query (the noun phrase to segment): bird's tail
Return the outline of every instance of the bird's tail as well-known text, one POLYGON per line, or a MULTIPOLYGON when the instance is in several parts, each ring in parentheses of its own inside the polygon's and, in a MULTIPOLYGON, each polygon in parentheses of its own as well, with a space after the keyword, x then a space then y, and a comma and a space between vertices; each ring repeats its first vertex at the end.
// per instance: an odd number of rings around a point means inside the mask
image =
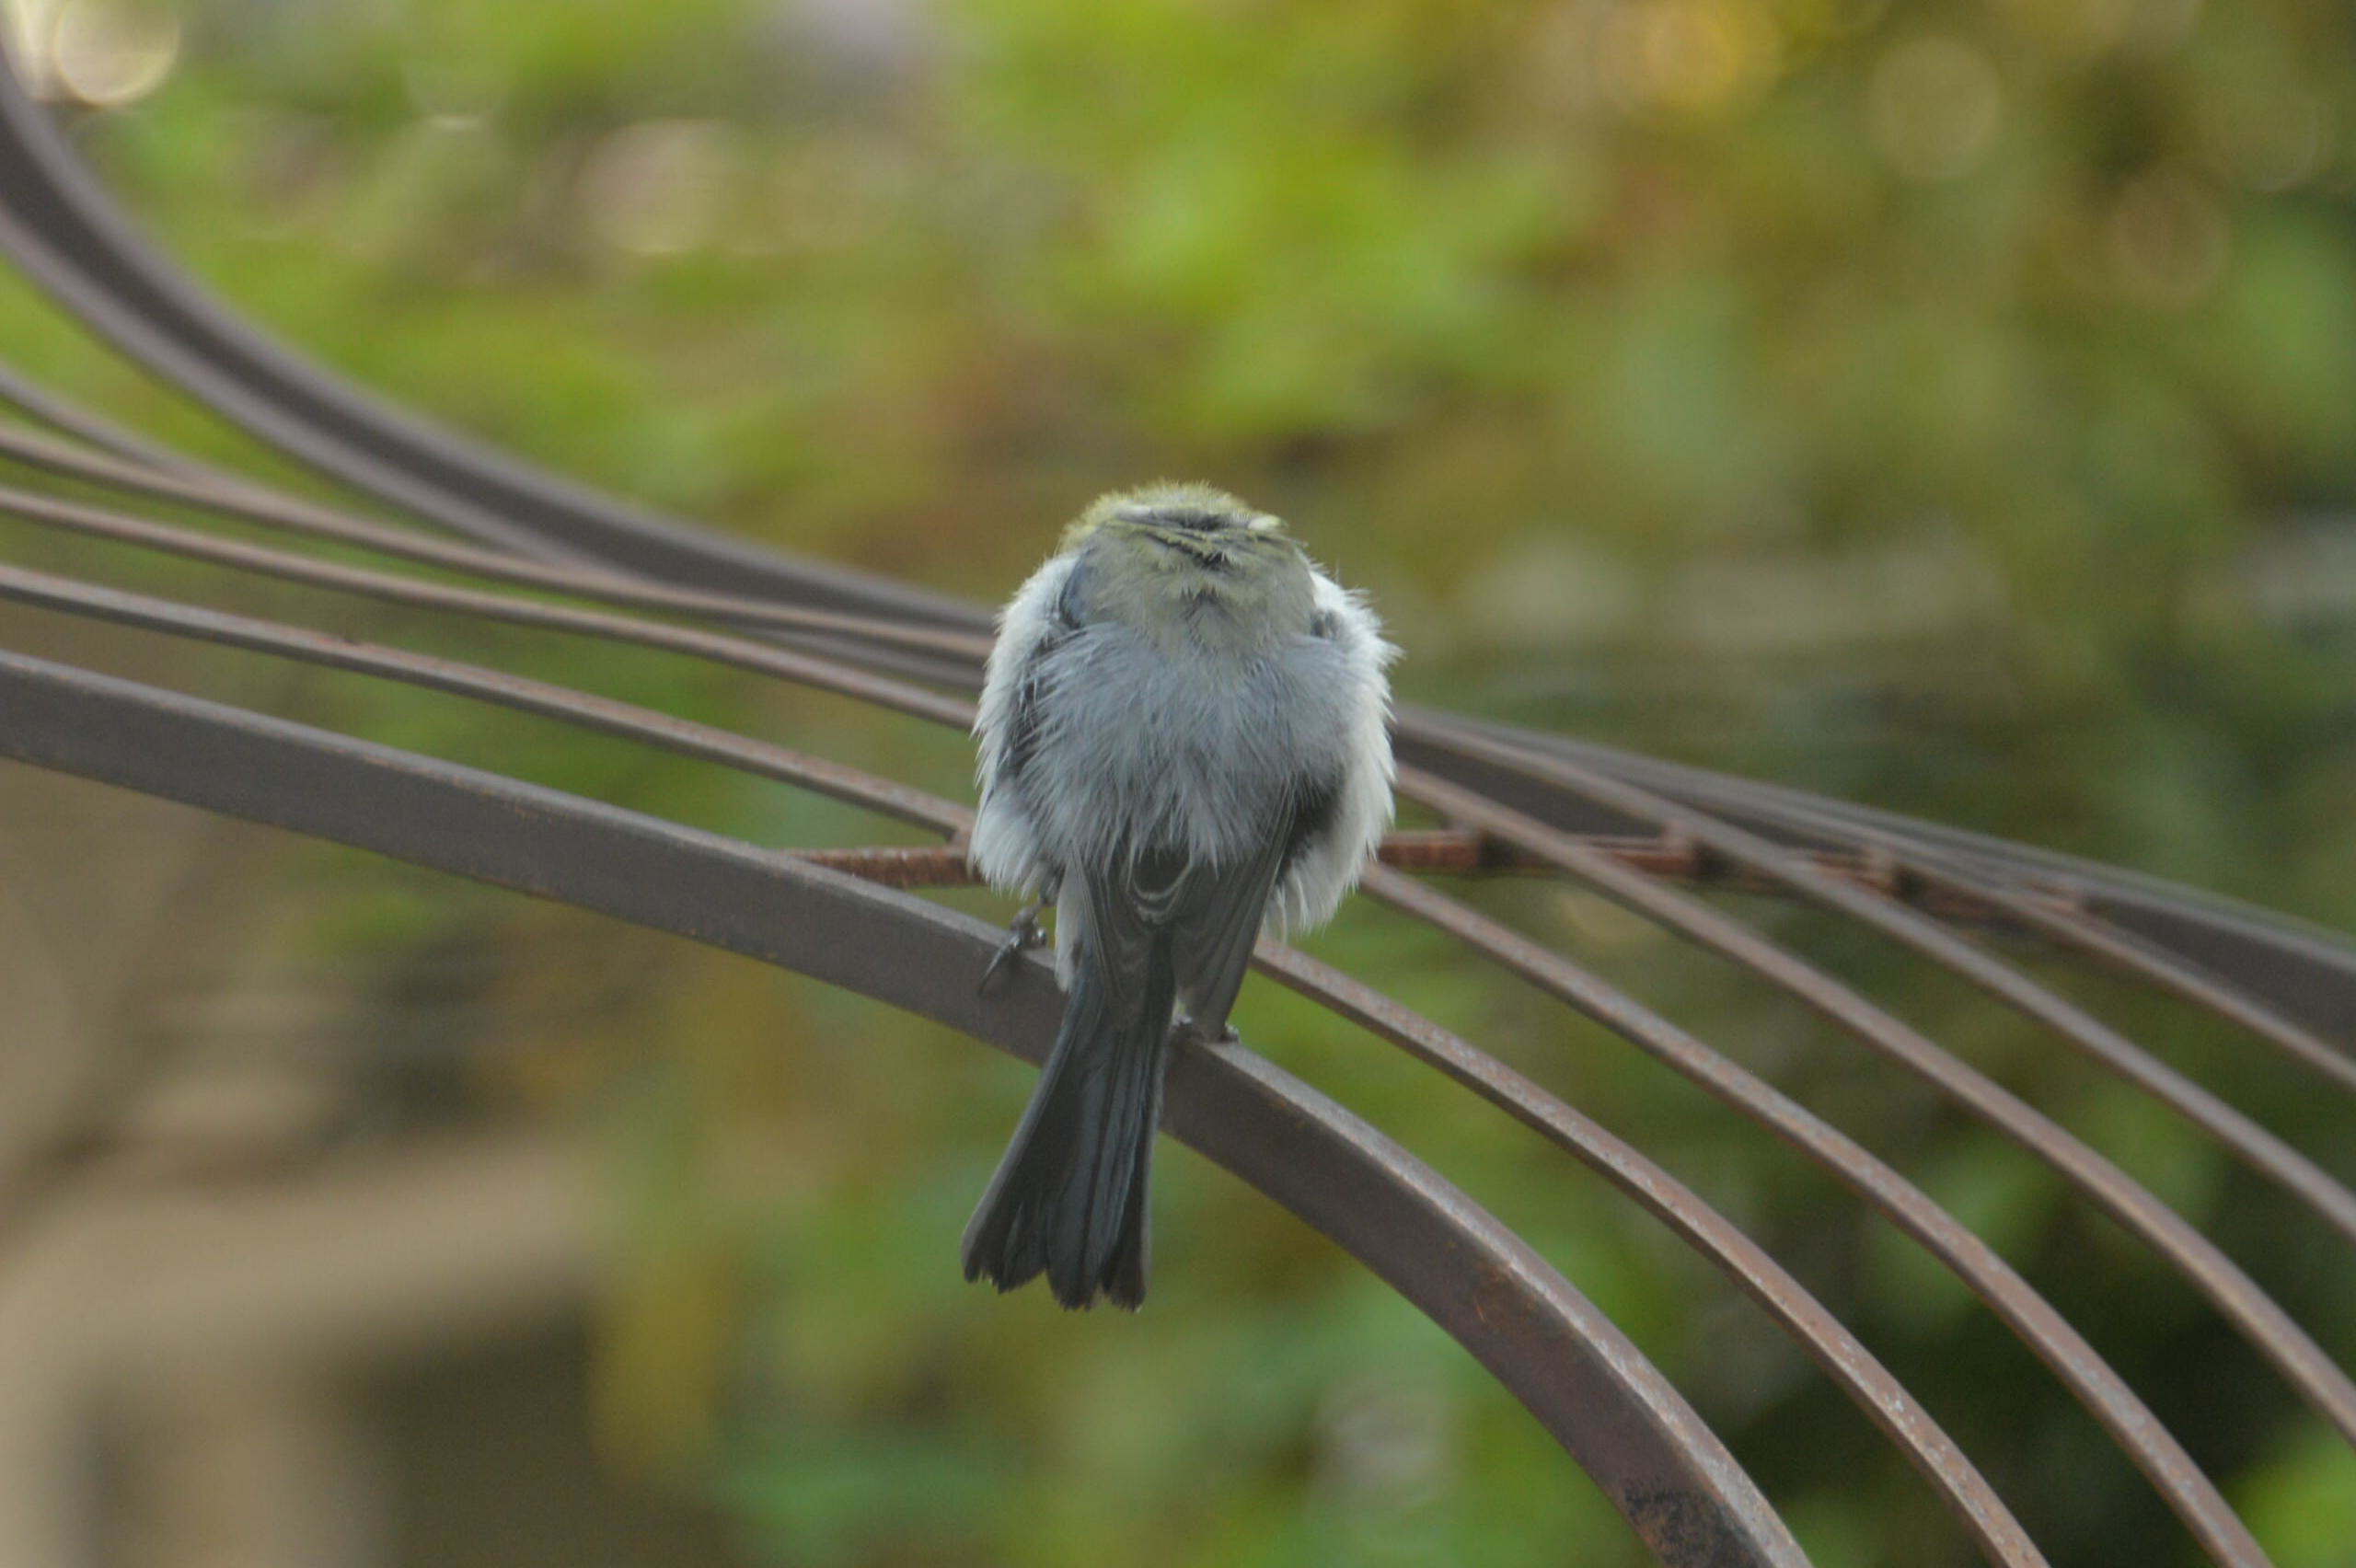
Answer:
POLYGON ((1164 1056, 1174 1001, 1174 965, 1165 934, 1155 939, 1129 1007, 1109 988, 1097 958, 1084 944, 1078 950, 1063 1022, 1026 1112, 964 1236, 962 1253, 966 1279, 988 1278, 1005 1292, 1045 1272, 1056 1299, 1066 1308, 1090 1307, 1098 1295, 1132 1310, 1140 1304, 1146 1288, 1149 1226, 1148 1177, 1161 1098, 1164 1056))

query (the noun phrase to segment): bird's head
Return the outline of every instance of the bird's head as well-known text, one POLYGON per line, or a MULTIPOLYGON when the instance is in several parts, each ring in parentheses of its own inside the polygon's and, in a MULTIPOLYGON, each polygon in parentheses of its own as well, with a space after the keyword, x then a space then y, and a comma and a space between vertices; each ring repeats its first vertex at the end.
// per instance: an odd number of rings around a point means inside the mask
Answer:
POLYGON ((1196 640, 1259 641, 1300 631, 1311 615, 1312 583, 1308 558, 1279 520, 1209 485, 1161 483, 1101 497, 1066 533, 1065 548, 1086 548, 1095 590, 1111 614, 1157 636, 1183 631, 1196 640))

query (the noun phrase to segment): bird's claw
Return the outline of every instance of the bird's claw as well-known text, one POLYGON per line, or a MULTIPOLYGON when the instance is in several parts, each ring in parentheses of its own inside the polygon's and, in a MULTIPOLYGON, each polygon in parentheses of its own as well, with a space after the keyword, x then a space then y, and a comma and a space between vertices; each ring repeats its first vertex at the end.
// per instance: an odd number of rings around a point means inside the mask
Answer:
POLYGON ((1026 950, 1043 944, 1046 940, 1038 919, 1045 902, 1035 900, 1020 910, 1010 924, 1009 934, 995 951, 977 985, 977 994, 987 992, 1004 968, 1026 950))
POLYGON ((1216 1035, 1207 1033, 1193 1018, 1181 1014, 1176 1022, 1175 1029, 1178 1033, 1203 1044, 1215 1045, 1236 1045, 1242 1043, 1239 1035, 1230 1023, 1223 1023, 1216 1035))

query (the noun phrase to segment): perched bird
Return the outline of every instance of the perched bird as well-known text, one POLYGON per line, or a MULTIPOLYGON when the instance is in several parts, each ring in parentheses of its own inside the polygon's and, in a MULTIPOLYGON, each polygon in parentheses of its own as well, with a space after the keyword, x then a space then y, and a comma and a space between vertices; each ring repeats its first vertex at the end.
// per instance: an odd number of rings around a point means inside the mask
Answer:
POLYGON ((1038 936, 1035 912, 1055 904, 1057 974, 1068 996, 1060 1028, 1030 1103, 962 1241, 964 1274, 1009 1290, 1043 1273, 1062 1306, 1089 1307, 1099 1295, 1133 1309, 1147 1288, 1149 1170, 1172 1029, 1221 1039, 1257 934, 1322 924, 1355 882, 1392 815, 1386 667, 1395 654, 1368 605, 1319 571, 1280 522, 1207 486, 1157 485, 1095 502, 1003 610, 978 712, 980 805, 970 856, 990 883, 1034 896, 1000 959, 1038 936))

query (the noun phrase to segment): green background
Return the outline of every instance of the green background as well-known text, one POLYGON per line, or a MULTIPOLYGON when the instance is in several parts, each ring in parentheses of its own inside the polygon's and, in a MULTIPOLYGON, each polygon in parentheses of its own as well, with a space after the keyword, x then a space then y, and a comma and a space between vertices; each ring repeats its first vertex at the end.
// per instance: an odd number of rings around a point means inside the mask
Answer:
MULTIPOLYGON (((1159 476, 1209 478, 1283 515, 1392 625, 1402 694, 2113 859, 2349 928, 2356 893, 2356 29, 2338 7, 2275 0, 1207 3, 361 0, 263 5, 115 11, 133 42, 178 19, 171 73, 135 104, 64 111, 81 145, 166 248, 251 317, 388 396, 589 482, 782 547, 996 601, 1094 492, 1159 476)), ((1617 1516, 1472 1360, 1327 1243, 1191 1154, 1164 1146, 1149 1309, 1066 1318, 1036 1290, 1000 1299, 957 1278, 954 1239, 1028 1090, 1029 1071, 885 1010, 685 946, 310 846, 279 850, 287 950, 360 963, 387 996, 436 954, 483 955, 435 1043, 469 1103, 592 1126, 620 1223, 597 1333, 603 1440, 620 1474, 727 1510, 750 1561, 823 1564, 1640 1562, 1617 1516)), ((2356 1563, 2356 1463, 2163 1267, 2020 1156, 1779 997, 1585 894, 1525 883, 1466 890, 1699 1032, 1904 1168, 2044 1288, 2216 1471, 2282 1568, 2356 1563)), ((1611 1039, 1392 917, 1357 906, 1309 946, 1455 1027, 1651 1151, 1768 1244, 1924 1397, 2062 1564, 2196 1562, 2148 1486, 1962 1289, 1782 1147, 1611 1039)), ((1533 1241, 1672 1374, 1830 1568, 1972 1561, 1928 1493, 1752 1308, 1579 1168, 1330 1019, 1256 981, 1238 1011, 1246 1040, 1398 1135, 1533 1241)), ((1730 902, 2086 1136, 2213 1234, 2345 1363, 2356 1355, 2356 1271, 2345 1249, 2176 1121, 1958 984, 1861 935, 1777 904, 1730 902)), ((971 761, 963 738, 677 661, 374 609, 11 534, 29 556, 552 675, 962 793, 971 761)), ((442 699, 318 676, 291 696, 305 717, 777 844, 907 841, 849 810, 442 699)), ((2038 970, 2354 1181, 2350 1110, 2234 1034, 2104 981, 2038 970)), ((237 441, 92 349, 12 281, 0 317, 10 362, 163 433, 227 455, 237 441)))

